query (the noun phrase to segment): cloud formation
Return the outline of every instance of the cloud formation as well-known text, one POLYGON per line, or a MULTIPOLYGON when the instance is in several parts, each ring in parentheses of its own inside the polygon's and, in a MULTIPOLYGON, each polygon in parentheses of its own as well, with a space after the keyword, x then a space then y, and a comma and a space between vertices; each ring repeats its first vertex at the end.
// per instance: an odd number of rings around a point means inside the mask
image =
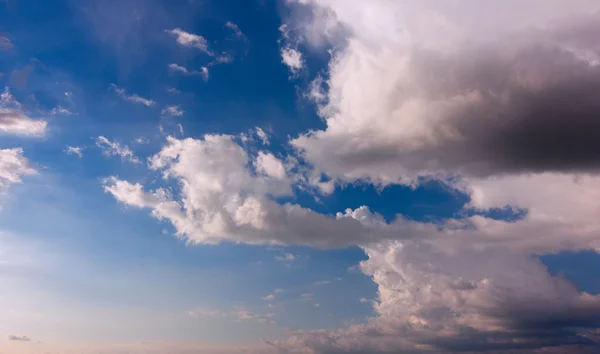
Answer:
POLYGON ((131 149, 126 145, 122 145, 116 141, 111 141, 106 138, 107 137, 101 136, 96 137, 96 146, 101 149, 102 153, 106 156, 120 156, 122 160, 126 160, 133 163, 140 163, 140 160, 136 157, 131 149))
POLYGON ((9 341, 17 341, 28 342, 32 340, 29 337, 25 336, 9 335, 8 338, 9 341))
POLYGON ((8 88, 5 88, 4 92, 0 95, 0 135, 9 135, 29 137, 41 137, 45 135, 47 128, 47 121, 40 119, 33 119, 26 115, 20 102, 19 102, 13 97, 8 88))
POLYGON ((179 28, 168 30, 164 30, 168 33, 176 38, 176 42, 181 46, 191 48, 195 48, 209 55, 213 55, 209 49, 207 40, 203 36, 187 32, 179 28))
POLYGON ((23 148, 13 148, 11 149, 0 149, 0 194, 5 193, 10 184, 21 183, 23 176, 37 174, 36 170, 30 166, 29 162, 23 155, 23 148))
POLYGON ((124 100, 134 103, 141 104, 148 107, 153 106, 157 103, 156 102, 150 99, 145 98, 140 96, 136 94, 128 95, 125 90, 125 89, 119 87, 114 84, 111 84, 111 86, 120 97, 124 100))

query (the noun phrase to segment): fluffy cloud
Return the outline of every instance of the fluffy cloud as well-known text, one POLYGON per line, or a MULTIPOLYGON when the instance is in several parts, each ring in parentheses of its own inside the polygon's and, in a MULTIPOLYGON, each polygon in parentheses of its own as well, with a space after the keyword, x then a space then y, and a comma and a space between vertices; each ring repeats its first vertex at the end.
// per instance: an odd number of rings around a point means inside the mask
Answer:
POLYGON ((283 176, 278 164, 265 168, 270 174, 255 171, 250 167, 257 164, 257 157, 251 155, 229 135, 207 135, 202 139, 189 139, 180 140, 170 137, 161 151, 150 159, 150 168, 162 172, 165 179, 178 181, 181 191, 175 195, 166 189, 147 190, 140 184, 120 180, 114 177, 105 180, 105 190, 115 196, 117 200, 136 207, 151 209, 154 217, 170 221, 177 230, 177 235, 185 238, 191 243, 217 243, 225 241, 255 244, 305 244, 320 247, 342 246, 367 240, 373 236, 375 222, 371 224, 363 224, 358 220, 373 215, 365 208, 339 213, 335 219, 291 203, 280 204, 272 198, 293 195, 289 179, 273 178, 283 176))
POLYGON ((101 149, 103 154, 106 156, 120 156, 122 160, 126 160, 133 163, 140 163, 140 160, 136 157, 131 149, 126 145, 122 145, 116 141, 109 141, 106 137, 102 136, 98 136, 96 139, 96 146, 101 149))
MULTIPOLYGON (((597 16, 589 15, 528 29, 521 29, 527 22, 511 21, 487 24, 485 31, 470 32, 462 16, 471 13, 470 4, 485 14, 492 11, 490 6, 466 2, 451 6, 425 1, 418 5, 399 2, 374 1, 367 5, 346 6, 342 1, 314 1, 328 9, 328 19, 334 18, 352 33, 335 53, 329 68, 327 98, 320 110, 327 122, 327 129, 301 136, 292 142, 310 162, 333 177, 345 180, 370 179, 380 183, 411 183, 424 174, 487 176, 502 173, 557 171, 597 171, 600 153, 597 116, 600 106, 595 98, 600 88, 600 66, 592 58, 600 53, 592 38, 599 33, 597 16), (437 38, 434 33, 444 33, 444 39, 437 38), (500 26, 504 32, 514 31, 500 36, 500 26)), ((552 2, 547 18, 571 12, 585 12, 586 8, 566 6, 552 2)), ((509 0, 497 10, 503 14, 513 8, 509 0)), ((589 3, 593 10, 599 5, 589 3)))
POLYGON ((135 94, 130 95, 126 94, 125 89, 119 87, 114 84, 111 84, 111 86, 120 97, 125 100, 131 102, 139 104, 141 104, 148 107, 153 106, 157 103, 156 102, 150 99, 145 98, 135 94))
POLYGON ((361 245, 369 258, 360 267, 378 285, 375 313, 366 323, 337 330, 301 332, 275 345, 285 352, 297 353, 496 352, 592 352, 598 345, 600 296, 583 293, 564 277, 550 275, 536 255, 572 249, 600 249, 600 204, 598 200, 600 150, 597 137, 600 108, 595 97, 600 91, 598 4, 592 1, 508 1, 493 5, 477 1, 445 2, 427 1, 411 2, 377 1, 351 3, 334 0, 299 0, 290 26, 302 40, 318 49, 334 47, 327 78, 317 77, 307 92, 328 125, 325 130, 312 131, 291 142, 315 169, 342 183, 363 180, 382 185, 398 183, 415 185, 421 177, 437 178, 471 196, 465 210, 479 212, 506 207, 526 211, 519 220, 512 222, 477 215, 448 221, 435 228, 405 228, 401 217, 388 225, 369 212, 355 219, 379 230, 378 236, 361 245), (397 237, 381 235, 385 229, 397 237))
POLYGON ((36 174, 38 172, 31 167, 27 159, 23 155, 23 149, 19 148, 14 148, 12 149, 0 149, 0 194, 4 192, 12 184, 21 182, 21 176, 36 174))
POLYGON ((42 119, 32 119, 26 115, 21 104, 13 97, 8 88, 5 88, 4 92, 0 96, 0 135, 11 135, 31 137, 40 137, 45 135, 47 127, 47 122, 42 119))

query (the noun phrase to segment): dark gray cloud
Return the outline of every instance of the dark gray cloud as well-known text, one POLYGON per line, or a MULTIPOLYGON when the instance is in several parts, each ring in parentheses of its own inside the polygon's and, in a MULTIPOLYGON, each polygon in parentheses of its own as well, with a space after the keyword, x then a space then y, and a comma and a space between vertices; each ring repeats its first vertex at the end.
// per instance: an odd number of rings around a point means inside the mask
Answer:
POLYGON ((351 66, 367 54, 351 48, 341 54, 330 83, 330 105, 325 110, 329 128, 301 136, 292 142, 313 165, 332 176, 344 179, 403 180, 413 181, 420 175, 436 174, 476 176, 481 177, 499 174, 555 171, 562 172, 596 172, 600 170, 600 33, 600 16, 591 15, 555 24, 553 29, 523 31, 493 42, 462 44, 451 51, 417 47, 399 48, 397 62, 383 58, 377 66, 351 66), (363 86, 375 85, 362 95, 350 90, 354 70, 378 73, 378 66, 389 66, 389 77, 373 77, 373 82, 383 81, 385 86, 365 82, 363 86))

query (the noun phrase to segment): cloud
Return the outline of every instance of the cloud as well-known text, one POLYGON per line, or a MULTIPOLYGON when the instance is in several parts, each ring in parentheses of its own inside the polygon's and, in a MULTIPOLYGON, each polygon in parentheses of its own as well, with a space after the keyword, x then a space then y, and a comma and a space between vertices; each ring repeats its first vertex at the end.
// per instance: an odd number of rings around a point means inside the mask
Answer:
POLYGON ((187 313, 190 317, 197 318, 211 318, 220 317, 224 315, 221 311, 214 309, 207 308, 201 307, 197 307, 187 312, 187 313))
POLYGON ((10 39, 5 36, 1 34, 0 35, 0 50, 8 50, 14 48, 14 44, 10 41, 10 39))
POLYGON ((107 137, 101 136, 96 137, 96 146, 101 149, 103 154, 106 156, 120 156, 122 160, 126 160, 133 163, 140 163, 140 160, 136 157, 131 149, 126 145, 122 145, 115 141, 111 141, 106 138, 107 137))
POLYGON ((296 258, 296 256, 291 253, 286 253, 282 256, 275 256, 275 258, 277 261, 281 261, 290 262, 295 260, 296 258))
POLYGON ((256 160, 256 168, 258 172, 263 174, 271 178, 278 180, 284 180, 286 177, 286 171, 283 162, 276 157, 271 153, 259 151, 256 160))
POLYGON ((119 87, 114 84, 111 84, 111 86, 120 97, 125 100, 131 102, 141 104, 148 107, 153 106, 157 103, 156 102, 150 99, 144 98, 135 94, 131 95, 127 95, 124 89, 119 87))
MULTIPOLYGON (((589 33, 597 33, 597 16, 584 16, 566 25, 558 23, 536 30, 511 29, 512 22, 490 23, 507 33, 493 40, 488 31, 464 32, 462 14, 439 12, 445 7, 427 1, 417 5, 401 2, 391 5, 377 0, 362 12, 359 4, 352 10, 344 11, 340 2, 315 2, 327 9, 327 13, 352 33, 339 47, 330 63, 326 94, 320 109, 328 128, 300 136, 292 142, 316 168, 342 180, 366 179, 385 184, 400 182, 410 184, 422 175, 441 174, 485 177, 499 173, 597 171, 599 167, 598 120, 594 118, 600 110, 596 97, 600 84, 600 66, 582 58, 580 51, 597 56, 600 52, 588 41, 589 33), (380 26, 372 25, 366 18, 376 16, 380 26), (442 41, 433 33, 447 33, 447 40, 442 41), (421 25, 430 22, 430 29, 426 30, 421 25), (473 36, 472 42, 466 41, 464 36, 473 36), (391 15, 400 14, 401 22, 391 15)), ((484 13, 490 12, 488 6, 468 3, 484 13)), ((563 6, 554 4, 554 16, 561 15, 563 6)), ((509 5, 502 5, 502 11, 509 12, 509 5)), ((586 10, 582 4, 577 11, 586 10)))
POLYGON ((269 145, 269 137, 267 133, 262 129, 260 127, 256 127, 255 129, 255 133, 256 135, 261 141, 263 145, 269 145))
POLYGON ((243 40, 247 40, 246 36, 244 34, 237 25, 229 21, 228 20, 225 24, 225 27, 231 30, 234 34, 236 38, 243 40))
POLYGON ((82 150, 84 149, 82 147, 74 146, 67 146, 65 149, 65 153, 68 155, 75 155, 79 157, 80 158, 82 158, 83 154, 82 150))
POLYGON ((209 77, 209 71, 207 67, 202 67, 199 71, 193 70, 195 71, 191 71, 184 67, 177 64, 169 64, 169 69, 173 72, 175 72, 180 73, 184 75, 197 76, 201 76, 204 81, 208 81, 209 77))
POLYGON ((176 117, 183 116, 184 112, 179 105, 173 105, 169 106, 166 106, 166 107, 162 109, 161 114, 162 117, 176 117))
POLYGON ((246 310, 240 310, 235 313, 236 321, 239 322, 255 321, 262 324, 275 324, 274 318, 275 314, 271 313, 264 315, 260 315, 250 311, 246 310))
POLYGON ((0 135, 11 135, 29 137, 42 137, 46 134, 47 122, 42 119, 33 119, 27 116, 23 111, 22 105, 13 97, 8 88, 5 88, 4 92, 0 96, 0 135))
POLYGON ((318 113, 326 120, 327 128, 306 133, 291 141, 308 164, 340 183, 416 184, 423 179, 438 179, 471 197, 464 209, 465 216, 434 225, 414 225, 399 217, 387 224, 365 210, 348 211, 355 219, 378 230, 376 237, 361 245, 369 259, 360 263, 360 270, 372 278, 379 290, 372 303, 375 314, 364 323, 330 331, 298 331, 290 338, 274 344, 284 352, 347 353, 563 352, 592 351, 598 347, 600 296, 584 293, 562 276, 552 276, 537 255, 567 250, 600 249, 599 195, 597 118, 600 109, 593 97, 600 91, 597 2, 581 1, 567 5, 558 1, 503 2, 499 7, 471 0, 458 3, 429 1, 409 2, 372 1, 351 3, 333 0, 311 0, 302 2, 289 28, 299 29, 300 34, 284 31, 285 40, 302 41, 318 50, 333 48, 327 75, 317 77, 308 88, 308 97, 318 105, 318 113), (495 207, 525 211, 517 221, 497 220, 481 215, 495 207), (312 16, 304 16, 306 8, 312 16))
POLYGON ((301 70, 302 70, 304 66, 304 62, 303 58, 302 53, 297 50, 293 48, 282 48, 281 53, 282 63, 286 65, 293 74, 297 74, 301 70))
POLYGON ((32 340, 29 337, 25 336, 9 335, 8 338, 9 341, 17 341, 28 342, 32 340))
POLYGON ((176 42, 183 47, 194 48, 198 49, 206 54, 213 55, 209 49, 207 40, 203 36, 190 33, 186 32, 179 28, 177 28, 170 30, 166 30, 164 31, 176 37, 176 42))
POLYGON ((318 285, 327 285, 331 283, 332 282, 328 280, 325 280, 321 281, 317 281, 313 284, 318 285))
POLYGON ((261 297, 261 299, 266 301, 270 301, 275 299, 275 295, 273 294, 269 294, 263 297, 261 297))
POLYGON ((166 144, 159 153, 150 158, 150 168, 162 172, 164 179, 178 181, 183 187, 179 194, 172 195, 161 189, 147 190, 141 185, 112 177, 105 180, 103 188, 121 202, 141 208, 149 208, 155 218, 170 221, 177 231, 177 236, 186 238, 191 244, 202 243, 214 244, 225 241, 255 244, 309 244, 317 247, 352 244, 371 237, 372 228, 356 220, 371 214, 367 208, 338 214, 335 218, 319 214, 296 204, 275 202, 272 198, 292 195, 290 179, 279 180, 267 175, 253 172, 250 167, 256 164, 256 158, 238 144, 232 135, 209 135, 199 139, 188 138, 180 140, 168 136, 166 144))
POLYGON ((75 113, 73 113, 68 109, 61 106, 57 106, 50 111, 50 114, 54 116, 55 115, 72 115, 75 113))
POLYGON ((21 183, 23 176, 38 174, 36 170, 30 166, 29 161, 23 155, 23 148, 13 148, 11 149, 0 149, 0 194, 4 194, 11 184, 21 183))

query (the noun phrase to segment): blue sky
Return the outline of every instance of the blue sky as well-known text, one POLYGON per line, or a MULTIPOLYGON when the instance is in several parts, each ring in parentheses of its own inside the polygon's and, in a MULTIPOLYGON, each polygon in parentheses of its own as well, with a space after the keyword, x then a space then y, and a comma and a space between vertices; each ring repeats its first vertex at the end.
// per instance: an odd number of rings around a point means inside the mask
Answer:
POLYGON ((4 92, 0 108, 0 331, 0 353, 187 353, 240 352, 244 347, 259 353, 451 352, 473 350, 594 350, 599 325, 592 315, 600 313, 599 250, 597 152, 593 133, 598 110, 592 99, 600 53, 586 33, 595 33, 596 4, 582 0, 567 10, 559 1, 545 8, 534 0, 522 5, 537 15, 528 20, 516 15, 511 1, 496 10, 469 0, 448 6, 434 1, 415 2, 265 1, 142 1, 0 1, 0 86, 4 92), (555 342, 519 330, 525 322, 545 333, 560 333, 555 342), (530 60, 547 55, 540 47, 565 60, 531 66, 530 60), (558 109, 542 99, 567 87, 558 109), (526 339, 531 346, 513 348, 514 338, 526 339), (499 346, 482 347, 481 335, 499 346), (528 313, 534 298, 544 305, 528 313), (502 42, 517 34, 524 43, 502 42), (576 86, 586 75, 591 85, 576 86), (480 21, 487 12, 493 19, 480 21))

